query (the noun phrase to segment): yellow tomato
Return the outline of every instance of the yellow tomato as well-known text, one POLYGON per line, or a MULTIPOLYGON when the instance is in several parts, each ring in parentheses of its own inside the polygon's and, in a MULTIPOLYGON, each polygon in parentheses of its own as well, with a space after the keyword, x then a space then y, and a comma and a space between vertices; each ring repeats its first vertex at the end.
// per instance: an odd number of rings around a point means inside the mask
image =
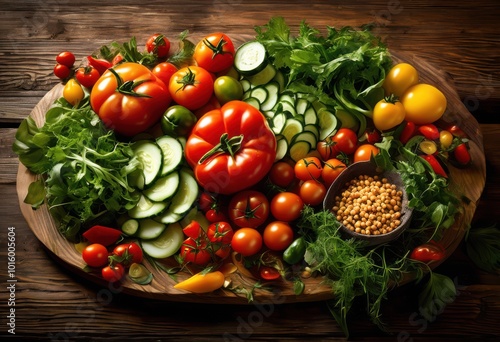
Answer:
POLYGON ((418 83, 419 78, 418 71, 411 65, 407 63, 400 63, 393 66, 386 76, 383 85, 385 92, 386 96, 393 94, 399 97, 401 97, 406 90, 410 87, 418 83))
POLYGON ((453 141, 453 136, 450 132, 446 130, 442 130, 440 133, 439 141, 442 149, 448 149, 448 147, 450 147, 453 141))
POLYGON ((84 97, 84 92, 82 88, 78 82, 74 79, 70 79, 66 84, 63 89, 63 96, 70 104, 74 106, 78 104, 84 97))
POLYGON ((388 130, 395 127, 403 122, 405 118, 405 109, 402 103, 398 101, 391 102, 391 100, 381 99, 375 106, 373 110, 373 115, 372 119, 375 126, 378 130, 383 131, 388 130))
POLYGON ((403 95, 400 100, 405 109, 406 115, 405 120, 415 123, 416 125, 420 125, 432 123, 441 118, 446 109, 447 103, 446 97, 444 95, 439 89, 429 84, 419 83, 409 88, 403 95))
POLYGON ((204 293, 211 292, 223 286, 225 279, 225 277, 223 273, 219 271, 214 271, 212 272, 204 273, 200 272, 181 282, 174 285, 174 288, 189 291, 195 293, 204 293))

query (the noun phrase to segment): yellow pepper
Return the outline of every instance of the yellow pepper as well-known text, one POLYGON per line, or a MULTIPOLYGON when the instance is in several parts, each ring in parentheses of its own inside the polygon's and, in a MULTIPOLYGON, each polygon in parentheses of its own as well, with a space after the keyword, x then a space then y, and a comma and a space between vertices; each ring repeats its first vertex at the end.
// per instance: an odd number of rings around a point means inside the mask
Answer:
POLYGON ((205 273, 202 272, 198 273, 183 281, 175 285, 174 288, 189 291, 195 293, 204 293, 211 292, 223 286, 225 279, 225 277, 223 273, 219 271, 215 271, 211 272, 205 273))

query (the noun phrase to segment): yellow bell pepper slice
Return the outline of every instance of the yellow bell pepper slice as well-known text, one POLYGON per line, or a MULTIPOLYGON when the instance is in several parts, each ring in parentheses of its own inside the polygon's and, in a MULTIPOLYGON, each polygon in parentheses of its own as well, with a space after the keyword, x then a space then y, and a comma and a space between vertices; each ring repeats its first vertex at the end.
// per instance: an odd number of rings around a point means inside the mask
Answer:
POLYGON ((189 291, 195 293, 204 293, 211 292, 218 289, 224 285, 225 277, 223 273, 219 271, 214 271, 206 273, 201 272, 196 274, 185 280, 174 285, 174 288, 189 291))

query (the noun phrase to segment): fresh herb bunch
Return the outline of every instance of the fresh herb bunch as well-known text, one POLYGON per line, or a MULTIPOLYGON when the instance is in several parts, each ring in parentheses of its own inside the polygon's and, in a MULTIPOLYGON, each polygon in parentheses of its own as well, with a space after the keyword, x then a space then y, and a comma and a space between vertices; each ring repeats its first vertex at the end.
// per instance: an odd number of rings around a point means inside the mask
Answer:
POLYGON ((343 27, 339 30, 328 26, 326 36, 321 35, 319 31, 302 21, 297 37, 292 36, 289 28, 282 17, 274 17, 266 25, 256 27, 256 40, 264 45, 274 65, 278 68, 284 70, 288 77, 287 89, 295 92, 308 94, 315 97, 324 104, 332 107, 341 106, 348 110, 355 115, 363 115, 371 117, 373 107, 384 95, 382 84, 386 74, 393 64, 389 51, 382 42, 367 29, 357 30, 350 27, 343 27))
MULTIPOLYGON (((38 160, 25 161, 25 165, 32 171, 44 177, 30 185, 25 202, 36 208, 42 204, 46 198, 49 210, 58 223, 61 233, 71 241, 76 241, 83 225, 101 217, 110 216, 133 206, 138 200, 128 183, 127 175, 138 169, 140 164, 128 143, 118 141, 113 132, 107 129, 86 101, 79 108, 74 108, 61 97, 46 113, 44 125, 28 133, 30 144, 29 153, 41 155, 38 160)), ((29 152, 24 150, 19 159, 24 155, 29 152)), ((30 117, 24 120, 34 120, 30 117)), ((27 122, 24 126, 30 126, 27 122)))

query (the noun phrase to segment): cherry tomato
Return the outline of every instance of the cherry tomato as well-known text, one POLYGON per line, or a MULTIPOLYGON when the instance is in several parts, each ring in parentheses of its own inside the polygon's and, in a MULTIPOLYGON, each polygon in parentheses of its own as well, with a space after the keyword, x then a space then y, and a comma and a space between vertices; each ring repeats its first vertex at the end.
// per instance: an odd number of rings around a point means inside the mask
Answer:
POLYGON ((67 66, 60 64, 56 64, 53 70, 55 76, 60 79, 62 80, 66 79, 70 76, 71 72, 70 68, 67 67, 67 66))
POLYGON ((439 140, 441 148, 444 150, 448 149, 451 145, 453 141, 453 134, 446 130, 442 130, 439 135, 439 140))
POLYGON ((261 266, 259 269, 259 273, 260 277, 264 280, 276 280, 280 278, 282 276, 281 275, 277 269, 273 267, 267 266, 261 266))
POLYGON ((215 208, 213 209, 209 209, 205 214, 206 219, 211 223, 213 223, 223 221, 228 221, 228 218, 226 214, 219 208, 215 208))
POLYGON ((364 144, 360 146, 359 146, 355 152, 354 155, 354 162, 364 161, 368 161, 370 160, 372 155, 374 156, 378 154, 380 152, 379 148, 373 145, 369 144, 364 144))
POLYGON ((205 192, 202 192, 198 200, 198 206, 201 211, 205 213, 209 210, 218 208, 217 197, 212 194, 208 192, 204 191, 205 192))
POLYGON ((92 88, 97 81, 100 77, 100 76, 99 72, 95 68, 91 66, 86 66, 88 67, 83 67, 76 70, 75 77, 79 83, 83 86, 88 88, 92 88))
POLYGON ((282 221, 289 222, 294 220, 300 217, 304 204, 303 200, 297 194, 290 192, 281 192, 273 197, 270 205, 271 213, 275 219, 282 221))
POLYGON ((387 98, 379 101, 375 106, 373 110, 373 117, 372 117, 374 125, 378 130, 383 131, 391 129, 397 126, 403 122, 405 118, 405 109, 401 102, 387 98))
POLYGON ((86 264, 92 267, 99 267, 103 266, 108 263, 108 250, 104 245, 95 243, 87 246, 82 252, 82 257, 86 264))
POLYGON ((199 238, 202 232, 202 228, 198 221, 192 220, 189 224, 184 227, 183 230, 184 234, 188 237, 195 239, 199 238))
POLYGON ((320 155, 322 160, 325 161, 336 156, 338 152, 336 150, 334 146, 335 144, 332 140, 330 136, 329 138, 323 139, 325 140, 318 141, 316 148, 316 149, 320 155))
POLYGON ((399 139, 401 142, 401 143, 405 144, 415 135, 417 128, 414 122, 407 122, 403 124, 405 125, 400 135, 399 139))
POLYGON ((426 124, 418 127, 417 129, 419 133, 429 140, 438 140, 440 136, 440 133, 438 128, 433 124, 426 124))
POLYGON ((163 115, 161 119, 161 127, 164 134, 176 137, 181 136, 188 137, 197 120, 196 116, 188 109, 180 105, 173 105, 168 108, 163 115))
POLYGON ((66 51, 59 53, 56 57, 56 62, 59 64, 66 66, 67 68, 71 68, 74 64, 76 59, 73 53, 72 53, 68 51, 66 51))
POLYGON ((448 176, 445 170, 439 161, 434 155, 429 155, 425 154, 420 156, 422 158, 428 162, 433 170, 435 174, 439 175, 443 177, 447 178, 448 176))
POLYGON ((206 242, 202 240, 195 239, 188 237, 183 243, 180 249, 180 256, 183 262, 187 262, 202 266, 206 265, 210 262, 211 258, 211 254, 206 248, 206 242))
POLYGON ((346 164, 340 160, 336 158, 333 158, 326 161, 323 167, 322 174, 322 179, 325 184, 326 187, 328 188, 346 167, 346 164))
POLYGON ((453 151, 454 160, 455 160, 459 165, 464 166, 468 165, 471 161, 471 156, 469 150, 469 149, 466 143, 462 143, 456 147, 453 151))
POLYGON ((263 239, 265 246, 271 250, 276 251, 281 251, 286 249, 293 241, 294 234, 292 228, 288 223, 279 221, 275 221, 268 224, 265 228, 263 234, 263 239))
POLYGON ((321 176, 322 168, 322 164, 319 158, 315 157, 307 157, 301 159, 297 161, 294 167, 295 177, 303 181, 311 179, 317 179, 321 176))
POLYGON ((66 84, 63 89, 63 96, 71 105, 75 106, 83 99, 85 95, 83 90, 82 88, 75 79, 70 79, 66 84))
POLYGON ((316 180, 308 180, 301 184, 299 191, 299 194, 304 203, 311 206, 315 206, 322 203, 326 195, 327 190, 324 184, 316 180))
POLYGON ((248 227, 255 228, 263 224, 267 219, 269 215, 269 202, 266 196, 261 192, 253 190, 244 190, 246 191, 237 192, 231 199, 229 205, 229 217, 233 223, 240 227, 248 227))
POLYGON ((260 251, 263 241, 262 235, 255 229, 246 227, 238 229, 234 234, 231 242, 231 246, 234 251, 244 256, 250 256, 255 254, 260 251))
POLYGON ((230 76, 220 76, 215 80, 214 85, 214 92, 217 99, 221 105, 233 100, 240 100, 243 95, 243 88, 240 82, 236 79, 230 76))
POLYGON ((287 162, 279 161, 274 164, 271 169, 269 173, 269 178, 272 183, 282 188, 286 188, 293 182, 295 178, 295 174, 294 167, 287 162))
POLYGON ((429 84, 419 83, 409 88, 402 96, 400 100, 404 107, 406 113, 405 120, 413 122, 417 125, 432 123, 441 118, 445 111, 446 110, 447 102, 445 95, 437 88, 429 84))
POLYGON ((162 80, 165 84, 166 85, 168 85, 171 77, 174 73, 178 71, 178 69, 174 64, 167 62, 163 62, 158 64, 152 69, 152 73, 157 77, 162 80))
POLYGON ((425 263, 433 261, 437 261, 441 260, 445 257, 446 253, 443 247, 441 247, 438 243, 431 241, 431 242, 423 244, 414 248, 410 254, 410 258, 414 260, 420 261, 425 263))
POLYGON ((340 128, 337 132, 331 139, 334 145, 334 147, 337 153, 344 153, 350 155, 356 151, 358 140, 356 132, 351 129, 347 128, 340 128))
POLYGON ((168 54, 170 50, 170 41, 163 35, 158 33, 153 35, 147 40, 146 45, 146 49, 148 53, 152 53, 160 58, 166 57, 168 54))
POLYGON ((210 224, 207 230, 207 236, 210 242, 228 245, 231 243, 234 233, 234 232, 231 226, 228 222, 218 222, 210 224))
POLYGON ((119 264, 116 264, 104 267, 101 271, 102 277, 107 281, 113 283, 121 280, 125 274, 125 270, 124 266, 118 263, 119 264))
POLYGON ((384 81, 383 86, 386 96, 393 94, 398 97, 401 97, 406 90, 412 86, 418 83, 419 79, 418 71, 411 65, 407 63, 400 63, 393 66, 388 73, 384 81))
POLYGON ((138 244, 134 242, 129 242, 131 243, 126 243, 120 244, 113 249, 113 255, 124 258, 124 260, 119 262, 125 266, 129 266, 133 263, 141 263, 143 260, 143 253, 142 249, 138 244))
POLYGON ((197 65, 211 72, 217 73, 230 68, 233 64, 235 51, 234 45, 230 38, 225 34, 218 32, 206 36, 196 45, 193 57, 196 61, 197 65))
POLYGON ((206 70, 200 67, 194 66, 188 66, 180 69, 171 76, 168 87, 173 100, 178 104, 183 106, 191 110, 195 110, 206 104, 212 96, 213 92, 213 80, 211 74, 206 70))

